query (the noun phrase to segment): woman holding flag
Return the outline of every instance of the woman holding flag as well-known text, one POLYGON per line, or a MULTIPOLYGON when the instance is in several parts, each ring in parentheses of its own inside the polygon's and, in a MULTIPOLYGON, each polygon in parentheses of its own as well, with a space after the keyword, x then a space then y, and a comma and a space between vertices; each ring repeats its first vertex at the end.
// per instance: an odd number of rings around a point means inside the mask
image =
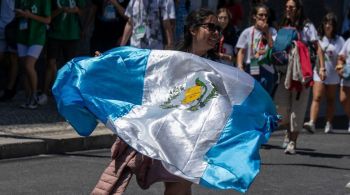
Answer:
POLYGON ((60 113, 64 116, 80 135, 89 136, 97 125, 97 119, 117 134, 118 138, 112 148, 112 162, 102 175, 92 194, 123 194, 134 173, 141 189, 146 189, 155 182, 165 182, 165 194, 175 194, 186 195, 191 194, 191 183, 218 189, 233 189, 245 193, 259 171, 260 163, 259 151, 261 144, 265 143, 276 126, 278 118, 271 98, 254 79, 239 70, 207 59, 217 59, 215 47, 220 37, 220 28, 215 14, 208 10, 203 9, 190 13, 186 21, 184 41, 179 47, 181 51, 139 49, 130 47, 122 47, 113 49, 93 58, 76 58, 64 66, 60 71, 53 89, 60 113))

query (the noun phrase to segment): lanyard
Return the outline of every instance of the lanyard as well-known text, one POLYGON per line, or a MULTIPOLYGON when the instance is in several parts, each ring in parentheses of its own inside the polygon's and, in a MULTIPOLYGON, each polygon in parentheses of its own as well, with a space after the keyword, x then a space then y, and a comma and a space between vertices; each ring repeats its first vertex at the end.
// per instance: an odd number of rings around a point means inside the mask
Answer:
MULTIPOLYGON (((255 28, 254 26, 252 31, 251 38, 251 43, 250 47, 251 51, 251 58, 254 57, 255 57, 254 46, 254 40, 255 28)), ((263 38, 263 34, 260 38, 260 39, 257 45, 258 50, 266 48, 265 47, 265 46, 262 40, 263 38)))

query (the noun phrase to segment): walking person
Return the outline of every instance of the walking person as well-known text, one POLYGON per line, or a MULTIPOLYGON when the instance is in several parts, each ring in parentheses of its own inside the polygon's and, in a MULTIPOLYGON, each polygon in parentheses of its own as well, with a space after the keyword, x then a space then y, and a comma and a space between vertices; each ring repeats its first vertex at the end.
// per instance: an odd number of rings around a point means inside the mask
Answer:
POLYGON ((269 16, 268 7, 262 4, 259 4, 254 7, 252 11, 251 17, 253 25, 247 28, 243 31, 239 37, 236 47, 238 49, 237 58, 237 67, 243 71, 245 71, 255 78, 272 96, 274 88, 276 72, 274 66, 267 61, 266 60, 266 55, 268 54, 269 48, 272 48, 273 44, 273 40, 276 35, 276 30, 268 25, 267 21, 269 16))
POLYGON ((349 119, 348 132, 350 132, 350 54, 349 56, 350 48, 350 38, 348 38, 345 43, 339 54, 338 62, 336 66, 336 69, 340 76, 342 77, 340 83, 340 101, 342 105, 345 112, 349 119))
MULTIPOLYGON (((282 146, 287 148, 283 151, 287 154, 294 154, 296 153, 295 149, 299 132, 302 129, 307 105, 309 96, 312 77, 311 61, 308 53, 299 53, 299 47, 306 46, 308 44, 314 44, 317 49, 317 55, 319 62, 319 70, 318 75, 321 81, 325 80, 326 76, 326 70, 324 65, 323 54, 321 47, 319 44, 318 39, 317 32, 313 24, 305 18, 303 11, 303 6, 301 0, 285 0, 285 9, 279 31, 284 28, 285 35, 289 33, 295 34, 296 38, 299 42, 294 47, 294 53, 291 57, 290 52, 288 56, 288 64, 279 67, 280 73, 281 73, 280 82, 275 95, 275 102, 277 106, 278 113, 282 115, 281 125, 286 126, 287 129, 285 138, 282 146), (304 69, 302 74, 305 74, 304 71, 310 71, 308 77, 303 77, 306 75, 300 75, 304 78, 297 77, 301 79, 293 90, 291 86, 291 76, 289 71, 294 64, 304 69), (295 55, 297 51, 299 55, 295 55), (303 54, 303 58, 299 57, 303 54)), ((282 44, 277 41, 279 40, 278 33, 275 43, 275 45, 282 44)))
POLYGON ((129 18, 125 26, 123 35, 120 46, 126 45, 130 38, 130 45, 138 48, 157 49, 174 49, 174 37, 173 35, 174 31, 174 27, 170 21, 175 19, 175 8, 174 1, 170 0, 158 0, 154 1, 146 0, 131 0, 127 8, 126 7, 125 15, 129 18), (163 41, 163 34, 165 39, 163 41))
POLYGON ((52 20, 48 34, 47 55, 47 62, 44 85, 43 93, 38 96, 38 103, 42 105, 47 103, 48 97, 51 93, 50 91, 57 72, 57 68, 58 60, 62 53, 62 65, 76 56, 79 48, 78 46, 80 38, 81 32, 81 28, 79 19, 82 8, 85 6, 85 0, 57 0, 52 2, 52 20))
POLYGON ((310 121, 304 123, 304 128, 311 132, 315 132, 315 124, 319 111, 320 104, 323 97, 325 96, 327 105, 326 110, 326 124, 324 128, 324 132, 328 133, 332 132, 333 127, 332 122, 335 110, 335 104, 336 94, 340 82, 340 78, 335 68, 336 67, 338 55, 343 46, 345 41, 341 36, 337 35, 337 19, 335 13, 327 13, 323 19, 321 26, 319 30, 319 37, 321 38, 319 42, 321 47, 324 54, 324 62, 327 76, 325 80, 321 80, 316 67, 315 69, 314 67, 313 76, 314 83, 313 88, 313 98, 310 111, 310 121))
POLYGON ((38 79, 37 73, 35 69, 36 62, 40 55, 44 45, 46 41, 46 36, 47 26, 51 21, 51 1, 33 0, 24 0, 20 1, 16 1, 16 16, 19 20, 18 33, 17 42, 18 40, 17 48, 21 66, 23 66, 25 70, 25 77, 24 81, 26 89, 26 95, 27 99, 25 103, 21 105, 22 108, 35 109, 38 107, 37 89, 38 79))
POLYGON ((232 66, 234 63, 236 54, 235 50, 235 46, 237 42, 238 38, 236 31, 232 23, 232 16, 228 9, 226 8, 220 8, 217 12, 218 22, 222 29, 222 35, 219 43, 218 52, 222 63, 224 63, 232 66))

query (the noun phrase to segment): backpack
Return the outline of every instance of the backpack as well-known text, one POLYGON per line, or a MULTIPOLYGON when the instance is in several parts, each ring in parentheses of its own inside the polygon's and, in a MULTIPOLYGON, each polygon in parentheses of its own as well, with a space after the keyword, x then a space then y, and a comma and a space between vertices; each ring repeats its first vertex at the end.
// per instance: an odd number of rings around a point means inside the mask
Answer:
POLYGON ((288 63, 288 53, 293 41, 298 40, 299 36, 298 32, 295 28, 289 27, 284 27, 280 29, 279 29, 277 33, 276 39, 272 48, 271 52, 270 57, 272 64, 279 65, 287 65, 288 63))

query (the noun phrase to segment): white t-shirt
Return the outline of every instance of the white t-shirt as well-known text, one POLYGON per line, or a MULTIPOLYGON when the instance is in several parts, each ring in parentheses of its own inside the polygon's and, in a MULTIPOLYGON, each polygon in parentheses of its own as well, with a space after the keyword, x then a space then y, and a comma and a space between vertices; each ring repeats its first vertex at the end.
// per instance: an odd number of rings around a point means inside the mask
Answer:
MULTIPOLYGON (((340 78, 335 69, 335 67, 337 63, 337 58, 339 53, 343 47, 345 41, 344 40, 341 36, 338 36, 334 39, 328 39, 325 35, 320 41, 319 39, 319 43, 324 53, 324 59, 326 71, 327 78, 322 83, 329 84, 337 84, 340 82, 340 78)), ((317 81, 321 81, 319 78, 318 74, 315 69, 314 72, 314 80, 317 81)))
MULTIPOLYGON (((346 64, 350 64, 350 38, 348 39, 347 39, 342 48, 340 52, 339 51, 339 55, 344 55, 346 59, 346 64)), ((346 86, 350 87, 350 81, 342 79, 341 84, 341 86, 346 86)))
MULTIPOLYGON (((250 27, 245 29, 241 34, 236 45, 236 48, 239 49, 245 49, 244 63, 249 64, 250 64, 251 56, 252 56, 251 51, 251 47, 252 39, 254 40, 253 49, 254 53, 258 51, 258 46, 261 40, 262 34, 262 32, 252 26, 250 27)), ((273 40, 275 40, 277 33, 276 29, 275 29, 271 27, 270 26, 269 31, 272 36, 273 40)), ((268 44, 266 44, 265 49, 268 49, 268 44)))
POLYGON ((318 39, 318 34, 316 29, 314 25, 311 23, 306 23, 306 24, 303 28, 302 32, 301 33, 301 39, 304 43, 317 41, 319 38, 318 39))
POLYGON ((126 16, 130 17, 133 23, 133 27, 132 34, 130 40, 130 45, 136 47, 140 48, 157 49, 163 49, 163 29, 161 23, 162 21, 170 19, 175 19, 175 8, 174 1, 170 0, 131 0, 128 5, 125 12, 126 16))

